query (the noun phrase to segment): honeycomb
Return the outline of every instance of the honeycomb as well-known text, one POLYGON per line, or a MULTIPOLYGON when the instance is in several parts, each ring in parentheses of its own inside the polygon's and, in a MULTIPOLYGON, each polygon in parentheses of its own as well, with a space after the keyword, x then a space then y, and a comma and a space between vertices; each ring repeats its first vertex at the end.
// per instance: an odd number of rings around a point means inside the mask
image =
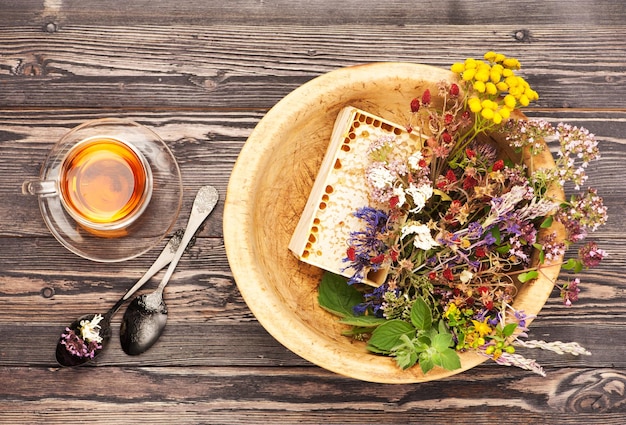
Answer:
MULTIPOLYGON (((315 181, 306 205, 288 247, 301 261, 340 275, 351 277, 353 272, 344 261, 348 247, 348 240, 351 232, 363 229, 363 223, 352 215, 355 210, 364 206, 371 205, 365 181, 365 169, 368 163, 368 149, 371 143, 383 136, 395 135, 397 141, 409 154, 422 146, 422 139, 414 132, 409 134, 405 128, 369 113, 353 107, 346 107, 339 114, 335 123, 329 146, 315 181)), ((366 279, 362 282, 377 287, 384 282, 387 274, 383 271, 366 273, 366 279)))

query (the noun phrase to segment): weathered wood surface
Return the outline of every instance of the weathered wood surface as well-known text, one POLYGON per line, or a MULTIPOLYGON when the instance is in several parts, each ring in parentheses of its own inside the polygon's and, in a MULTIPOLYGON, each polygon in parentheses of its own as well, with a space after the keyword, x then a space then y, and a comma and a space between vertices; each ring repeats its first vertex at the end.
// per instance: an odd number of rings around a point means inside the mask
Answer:
POLYGON ((626 406, 626 366, 624 336, 626 328, 626 249, 624 245, 626 193, 623 177, 626 161, 626 4, 611 1, 425 2, 325 2, 240 0, 234 1, 138 1, 0 0, 0 424, 85 422, 109 424, 171 423, 501 423, 622 424, 626 406), (114 335, 111 346, 94 364, 77 370, 58 369, 52 352, 61 329, 81 313, 106 311, 152 262, 158 250, 122 264, 95 264, 72 255, 52 238, 41 219, 35 199, 20 195, 21 181, 35 175, 53 142, 77 123, 98 117, 125 116, 150 126, 165 139, 179 161, 185 186, 184 211, 189 209, 195 189, 209 182, 225 195, 230 171, 245 140, 267 109, 296 87, 322 73, 341 67, 375 61, 410 61, 441 66, 493 48, 522 59, 526 76, 542 97, 527 115, 586 126, 600 138, 603 158, 590 169, 590 179, 603 195, 611 220, 596 236, 610 255, 603 265, 585 275, 580 302, 568 310, 553 296, 533 325, 531 338, 579 341, 594 353, 582 358, 535 353, 549 375, 545 378, 490 363, 443 381, 416 385, 381 385, 358 382, 317 368, 282 347, 256 321, 241 298, 229 268, 222 241, 222 204, 215 210, 189 256, 184 257, 167 291, 170 315, 166 333, 152 350, 139 357, 124 356, 114 335))

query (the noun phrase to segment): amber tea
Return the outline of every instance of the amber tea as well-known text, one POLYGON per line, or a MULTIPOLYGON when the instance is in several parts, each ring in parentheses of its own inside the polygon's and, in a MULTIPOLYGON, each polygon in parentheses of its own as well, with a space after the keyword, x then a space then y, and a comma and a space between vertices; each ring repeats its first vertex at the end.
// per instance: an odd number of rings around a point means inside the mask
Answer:
POLYGON ((63 162, 59 183, 62 201, 68 211, 80 224, 98 229, 116 229, 126 226, 142 213, 149 201, 152 187, 150 169, 143 156, 129 145, 119 140, 106 137, 95 137, 82 141, 70 150, 63 162))

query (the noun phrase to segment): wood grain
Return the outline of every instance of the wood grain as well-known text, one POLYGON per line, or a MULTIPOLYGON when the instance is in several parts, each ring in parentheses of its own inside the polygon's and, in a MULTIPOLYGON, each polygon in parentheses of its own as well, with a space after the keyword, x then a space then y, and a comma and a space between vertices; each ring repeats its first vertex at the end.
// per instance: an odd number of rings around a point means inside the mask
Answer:
MULTIPOLYGON (((94 424, 321 423, 418 423, 623 424, 626 387, 623 333, 626 326, 626 249, 623 243, 626 188, 622 179, 626 157, 626 39, 626 5, 610 0, 487 1, 357 1, 243 0, 224 1, 0 0, 0 384, 0 424, 62 424, 84 420, 94 424), (494 49, 520 58, 524 74, 542 96, 526 115, 585 126, 599 136, 603 158, 589 169, 591 183, 599 189, 609 208, 609 223, 594 236, 610 254, 601 266, 584 274, 580 301, 569 309, 561 305, 556 289, 531 329, 530 338, 578 341, 591 350, 593 356, 576 357, 529 351, 547 370, 546 378, 489 363, 442 381, 413 385, 378 385, 347 379, 314 366, 283 347, 259 325, 238 292, 225 254, 222 228, 223 204, 219 204, 190 253, 184 257, 165 293, 171 312, 165 334, 153 349, 138 358, 124 355, 116 339, 97 362, 81 369, 58 369, 52 351, 62 328, 83 312, 104 311, 151 265, 159 250, 122 264, 95 264, 68 253, 46 230, 34 199, 20 194, 22 180, 36 176, 47 151, 60 136, 83 120, 114 116, 133 118, 160 133, 180 163, 185 189, 184 210, 189 210, 196 188, 209 182, 225 193, 232 168, 249 134, 269 108, 301 84, 338 67, 381 61, 404 61, 448 67, 451 62, 494 49)), ((118 331, 121 315, 114 318, 114 333, 118 331)))
POLYGON ((361 26, 309 27, 275 26, 216 26, 211 27, 177 26, 64 27, 62 31, 50 34, 38 28, 20 27, 0 28, 0 37, 3 41, 3 54, 0 59, 1 104, 46 109, 60 104, 89 108, 192 108, 205 109, 244 108, 248 109, 269 108, 288 93, 312 78, 337 68, 371 62, 400 61, 447 67, 453 62, 469 56, 480 57, 486 50, 495 49, 523 59, 524 73, 541 96, 536 106, 555 108, 623 108, 622 100, 626 95, 626 39, 614 35, 620 31, 620 27, 541 26, 533 25, 527 42, 515 39, 518 27, 501 25, 475 26, 451 26, 442 31, 438 26, 380 26, 364 32, 361 26), (597 59, 598 48, 603 50, 600 64, 597 59), (473 40, 460 47, 457 40, 473 40))
POLYGON ((78 23, 92 25, 108 25, 145 24, 164 26, 173 23, 189 23, 199 25, 227 24, 234 25, 261 25, 276 24, 312 27, 323 25, 338 25, 357 22, 365 27, 372 25, 400 26, 409 24, 432 25, 436 23, 451 25, 485 25, 495 21, 507 24, 548 24, 553 25, 574 24, 580 26, 622 25, 626 16, 623 5, 610 0, 553 0, 538 2, 530 0, 518 0, 513 7, 505 2, 488 0, 477 3, 467 3, 450 0, 426 0, 418 2, 391 0, 384 2, 369 0, 348 0, 339 4, 331 2, 312 2, 304 0, 231 0, 227 4, 213 0, 183 0, 176 3, 150 0, 139 0, 131 2, 104 2, 96 0, 69 0, 45 2, 34 0, 19 0, 4 5, 2 19, 13 24, 31 24, 35 22, 78 23))

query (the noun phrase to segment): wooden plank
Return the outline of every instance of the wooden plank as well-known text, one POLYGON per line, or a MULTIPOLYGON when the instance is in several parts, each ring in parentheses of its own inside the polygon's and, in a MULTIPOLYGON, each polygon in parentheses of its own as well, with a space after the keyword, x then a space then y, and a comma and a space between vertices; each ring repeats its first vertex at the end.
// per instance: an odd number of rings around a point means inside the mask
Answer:
POLYGON ((434 22, 455 25, 482 25, 498 22, 506 24, 549 24, 606 25, 623 23, 626 13, 623 3, 609 0, 554 0, 538 2, 530 0, 518 0, 514 6, 500 1, 486 0, 478 4, 467 4, 453 0, 409 2, 398 0, 381 1, 363 0, 349 0, 339 3, 327 1, 313 2, 302 0, 272 0, 268 1, 242 0, 232 0, 226 3, 218 1, 186 0, 173 3, 159 2, 158 8, 153 1, 139 0, 131 2, 86 0, 67 0, 48 2, 33 0, 22 0, 4 4, 0 22, 14 24, 30 24, 48 20, 63 24, 67 23, 89 25, 125 25, 129 23, 159 25, 182 22, 206 25, 221 23, 252 25, 282 24, 312 26, 358 22, 365 26, 372 25, 407 25, 411 24, 430 25, 434 22))
POLYGON ((59 424, 73 422, 79 417, 93 424, 123 424, 143 422, 162 424, 178 423, 185 424, 210 423, 231 424, 254 423, 317 423, 334 424, 399 423, 408 424, 441 423, 443 417, 452 418, 454 423, 490 424, 503 419, 518 424, 555 423, 563 424, 586 423, 622 424, 626 405, 619 391, 626 383, 626 371, 622 368, 599 369, 569 368, 548 371, 548 376, 543 378, 510 368, 481 368, 480 374, 461 374, 442 381, 411 385, 382 385, 358 382, 316 369, 306 368, 237 368, 227 369, 207 367, 181 368, 148 367, 128 368, 107 367, 94 369, 50 369, 0 368, 1 376, 12 376, 12 385, 0 387, 0 419, 13 424, 59 424))
MULTIPOLYGON (((153 349, 139 357, 128 357, 121 352, 116 336, 124 309, 113 320, 114 335, 110 349, 97 362, 101 365, 221 365, 225 366, 250 365, 301 365, 307 363, 283 347, 262 329, 243 301, 228 268, 221 241, 210 238, 200 238, 188 257, 184 257, 165 294, 170 312, 165 334, 153 349)), ((0 336, 0 365, 54 367, 53 349, 63 328, 78 316, 91 312, 105 312, 143 272, 151 261, 151 257, 135 259, 124 265, 124 275, 120 276, 118 264, 99 265, 86 261, 75 261, 71 254, 56 258, 33 250, 21 260, 19 250, 9 245, 2 260, 3 280, 0 301, 0 336)), ((605 247, 611 255, 602 266, 585 273, 581 288, 580 301, 569 309, 560 304, 557 289, 533 324, 528 338, 548 340, 577 341, 593 352, 593 356, 584 358, 562 357, 549 353, 525 351, 546 366, 584 365, 597 367, 626 366, 624 357, 614 355, 624 330, 625 284, 619 271, 624 268, 624 246, 617 240, 605 247)), ((152 290, 158 280, 158 276, 143 291, 152 290)))
POLYGON ((515 39, 519 26, 496 25, 464 26, 372 26, 365 32, 360 24, 317 27, 217 25, 213 26, 66 26, 56 33, 47 33, 36 27, 0 27, 0 43, 3 47, 0 59, 0 108, 57 108, 61 105, 76 108, 138 108, 267 109, 300 85, 319 75, 341 67, 381 61, 406 61, 448 68, 454 62, 470 56, 475 57, 494 49, 519 58, 523 64, 523 73, 541 96, 536 106, 554 108, 577 108, 624 109, 622 99, 626 97, 626 39, 614 36, 624 32, 624 27, 533 25, 528 31, 528 40, 515 39), (472 40, 460 48, 457 40, 472 40))

